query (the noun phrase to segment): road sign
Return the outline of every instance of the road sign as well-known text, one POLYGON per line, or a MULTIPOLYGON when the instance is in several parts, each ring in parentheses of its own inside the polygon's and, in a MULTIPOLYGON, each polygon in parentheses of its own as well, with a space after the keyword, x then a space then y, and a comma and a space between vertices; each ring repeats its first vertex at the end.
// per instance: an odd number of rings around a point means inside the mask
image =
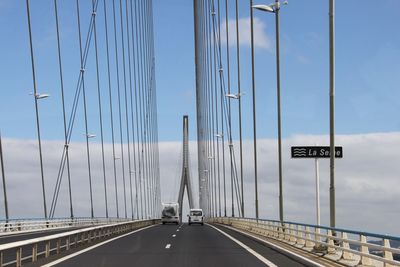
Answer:
MULTIPOLYGON (((328 146, 294 146, 292 147, 291 148, 291 157, 294 158, 330 158, 330 147, 328 146)), ((343 148, 341 147, 335 147, 335 158, 343 158, 343 148)))

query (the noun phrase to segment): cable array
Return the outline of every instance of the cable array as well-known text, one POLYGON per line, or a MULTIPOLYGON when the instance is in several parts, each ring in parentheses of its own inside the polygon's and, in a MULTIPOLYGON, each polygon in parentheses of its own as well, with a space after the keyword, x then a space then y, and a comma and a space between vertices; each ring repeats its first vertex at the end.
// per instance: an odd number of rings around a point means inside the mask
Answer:
MULTIPOLYGON (((75 71, 77 78, 75 89, 66 88, 65 81, 74 77, 66 77, 64 58, 69 56, 63 49, 63 43, 59 0, 54 0, 54 28, 57 38, 56 42, 62 113, 63 138, 64 142, 49 211, 47 209, 40 130, 38 101, 40 97, 36 90, 34 40, 31 29, 33 22, 31 18, 30 0, 26 0, 34 91, 34 95, 42 181, 44 218, 54 218, 59 200, 63 177, 67 176, 69 204, 69 216, 74 219, 74 186, 84 187, 82 178, 78 184, 73 185, 73 167, 71 163, 71 140, 76 124, 83 120, 85 132, 88 186, 87 191, 90 201, 90 217, 106 217, 115 216, 120 217, 120 187, 123 191, 123 217, 135 219, 154 218, 160 215, 160 183, 156 93, 153 18, 152 0, 92 0, 90 12, 86 4, 78 0, 73 5, 74 12, 67 19, 76 20, 77 28, 77 42, 79 49, 79 69, 75 71), (94 184, 103 184, 105 214, 96 214, 95 210, 98 200, 94 201, 94 184), (94 128, 99 130, 101 154, 93 154, 91 139, 95 137, 94 128), (92 164, 95 157, 101 158, 101 176, 92 172, 92 164), (112 155, 107 155, 106 145, 108 134, 111 138, 112 155), (110 193, 115 193, 115 207, 110 207, 110 193), (109 178, 114 181, 114 191, 107 188, 109 178), (72 105, 68 108, 66 97, 72 97, 72 105), (84 35, 85 19, 89 17, 85 34, 84 35), (106 122, 104 115, 110 116, 110 123, 106 122), (112 163, 105 161, 112 156, 112 163), (106 62, 105 67, 101 67, 101 62, 106 62), (95 77, 93 82, 87 75, 95 77), (88 96, 96 95, 95 100, 88 96), (119 140, 119 148, 115 145, 119 140), (104 24, 97 23, 104 20, 104 24), (90 114, 95 114, 96 119, 90 114), (111 172, 113 177, 109 177, 111 172)), ((65 6, 73 3, 61 3, 65 6)))
MULTIPOLYGON (((195 0, 194 4, 196 65, 196 90, 197 112, 198 140, 199 177, 200 193, 200 207, 210 216, 228 216, 227 211, 228 201, 231 205, 231 216, 235 216, 235 211, 239 216, 243 216, 243 176, 241 128, 240 132, 240 174, 238 170, 234 144, 232 135, 231 92, 231 70, 229 44, 229 23, 228 19, 229 5, 228 0, 221 4, 221 0, 195 0), (223 43, 223 36, 221 36, 223 21, 225 19, 226 43, 223 43), (227 189, 230 184, 230 196, 228 196, 227 189), (229 153, 228 158, 224 153, 229 153), (226 45, 226 51, 222 47, 226 45)), ((238 36, 239 32, 238 15, 238 5, 237 0, 235 4, 236 20, 236 31, 238 36)), ((238 88, 240 89, 240 71, 239 64, 237 64, 238 88)), ((236 44, 237 48, 236 52, 239 63, 240 53, 238 45, 239 40, 237 37, 236 44)), ((240 91, 236 95, 240 105, 240 91)), ((239 116, 241 119, 241 111, 239 107, 239 116)))

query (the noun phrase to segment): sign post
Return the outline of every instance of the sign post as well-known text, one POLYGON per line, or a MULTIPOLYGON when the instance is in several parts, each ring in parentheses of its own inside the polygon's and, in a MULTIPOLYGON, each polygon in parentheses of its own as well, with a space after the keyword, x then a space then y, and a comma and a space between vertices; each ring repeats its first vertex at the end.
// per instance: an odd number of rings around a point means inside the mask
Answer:
POLYGON ((320 223, 320 188, 319 183, 320 185, 319 172, 319 162, 318 158, 315 158, 315 168, 316 186, 316 207, 317 213, 316 211, 317 220, 317 224, 319 227, 320 223))
MULTIPOLYGON (((291 157, 296 159, 301 158, 315 158, 315 169, 316 191, 316 209, 317 225, 320 226, 320 194, 319 185, 320 181, 319 176, 319 158, 330 158, 330 146, 291 146, 291 157)), ((343 158, 343 147, 335 147, 335 158, 343 158)))

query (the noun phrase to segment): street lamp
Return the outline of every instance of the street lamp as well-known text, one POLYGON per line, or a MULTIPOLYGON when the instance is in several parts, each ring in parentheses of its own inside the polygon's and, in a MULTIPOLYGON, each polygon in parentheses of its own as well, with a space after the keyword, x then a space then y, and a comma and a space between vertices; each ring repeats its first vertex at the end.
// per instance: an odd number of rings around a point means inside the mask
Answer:
POLYGON ((41 99, 46 98, 50 96, 49 94, 37 94, 35 95, 36 99, 41 99))
POLYGON ((29 95, 34 95, 37 100, 42 99, 49 97, 50 97, 50 95, 46 93, 41 93, 43 94, 37 93, 29 93, 29 95))
MULTIPOLYGON (((42 148, 41 141, 40 127, 39 114, 38 100, 40 100, 46 98, 50 96, 49 94, 40 94, 37 92, 35 78, 34 67, 33 69, 34 90, 34 91, 28 94, 35 96, 34 97, 35 105, 36 116, 37 136, 38 136, 39 154, 40 165, 41 175, 42 189, 43 199, 44 211, 45 219, 48 219, 47 210, 45 191, 44 171, 43 166, 42 148)), ((32 61, 33 59, 33 54, 31 54, 32 56, 32 61)), ((32 68, 33 66, 33 60, 32 62, 32 68)), ((32 48, 32 44, 31 42, 31 46, 32 48)))
MULTIPOLYGON (((253 5, 252 7, 259 10, 266 12, 275 13, 276 29, 276 65, 277 73, 276 71, 277 79, 277 102, 278 124, 278 154, 279 176, 279 211, 280 221, 283 222, 283 188, 282 165, 282 153, 281 120, 281 111, 280 88, 280 43, 279 13, 281 5, 279 0, 275 0, 275 3, 268 5, 253 5)), ((286 1, 282 3, 286 5, 289 3, 286 1)))
MULTIPOLYGON (((280 8, 280 1, 278 0, 276 0, 275 3, 273 3, 269 5, 253 5, 253 8, 263 11, 273 13, 278 13, 280 8)), ((283 4, 286 5, 288 4, 288 1, 284 1, 283 4)))
POLYGON ((238 93, 234 94, 225 94, 225 97, 233 99, 238 99, 243 95, 245 94, 243 93, 238 93))
POLYGON ((88 138, 88 139, 93 138, 97 137, 96 136, 95 134, 91 134, 87 133, 88 134, 84 133, 82 134, 88 138))

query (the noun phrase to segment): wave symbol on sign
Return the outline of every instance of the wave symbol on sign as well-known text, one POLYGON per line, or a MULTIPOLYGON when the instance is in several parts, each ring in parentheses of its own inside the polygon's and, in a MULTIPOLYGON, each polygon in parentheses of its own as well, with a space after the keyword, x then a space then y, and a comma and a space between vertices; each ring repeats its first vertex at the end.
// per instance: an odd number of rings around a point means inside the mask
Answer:
POLYGON ((293 155, 296 156, 304 156, 302 157, 306 156, 306 149, 304 148, 294 148, 293 151, 293 155))

